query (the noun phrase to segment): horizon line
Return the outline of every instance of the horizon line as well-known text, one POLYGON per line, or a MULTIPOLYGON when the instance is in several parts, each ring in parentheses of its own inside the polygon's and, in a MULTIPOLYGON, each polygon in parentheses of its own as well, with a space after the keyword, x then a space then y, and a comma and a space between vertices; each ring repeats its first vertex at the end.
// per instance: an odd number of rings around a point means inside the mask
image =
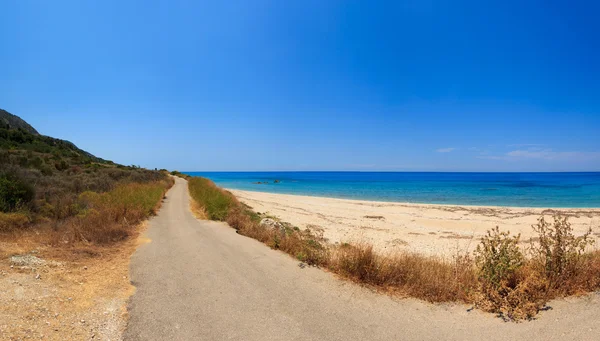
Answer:
POLYGON ((242 173, 261 172, 265 173, 272 172, 277 172, 281 173, 286 172, 303 172, 308 173, 323 172, 340 173, 344 172, 349 173, 600 173, 600 170, 590 171, 416 171, 374 170, 370 171, 360 170, 202 170, 198 171, 179 171, 182 173, 242 173))

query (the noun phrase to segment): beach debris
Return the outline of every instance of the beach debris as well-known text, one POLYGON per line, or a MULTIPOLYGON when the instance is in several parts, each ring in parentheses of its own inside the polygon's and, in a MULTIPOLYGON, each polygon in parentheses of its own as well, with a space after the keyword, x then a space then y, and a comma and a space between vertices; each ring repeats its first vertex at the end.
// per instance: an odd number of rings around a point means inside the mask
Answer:
POLYGON ((268 227, 273 229, 274 230, 278 230, 283 234, 287 233, 286 232, 286 224, 283 223, 275 220, 271 218, 263 218, 260 223, 260 225, 268 227))
POLYGON ((65 265, 61 262, 53 261, 54 260, 47 261, 31 254, 24 254, 22 255, 14 255, 9 258, 11 268, 18 267, 22 269, 36 268, 44 266, 55 267, 61 267, 65 265))
POLYGON ((364 218, 371 219, 381 220, 385 220, 385 217, 384 216, 374 215, 365 215, 364 218))
POLYGON ((29 267, 38 266, 42 266, 46 264, 46 261, 42 259, 32 255, 28 254, 24 255, 19 255, 11 256, 10 259, 10 263, 15 266, 24 266, 29 267))
POLYGON ((281 228, 282 226, 283 225, 279 222, 271 218, 264 218, 260 221, 260 225, 269 227, 274 228, 281 228))

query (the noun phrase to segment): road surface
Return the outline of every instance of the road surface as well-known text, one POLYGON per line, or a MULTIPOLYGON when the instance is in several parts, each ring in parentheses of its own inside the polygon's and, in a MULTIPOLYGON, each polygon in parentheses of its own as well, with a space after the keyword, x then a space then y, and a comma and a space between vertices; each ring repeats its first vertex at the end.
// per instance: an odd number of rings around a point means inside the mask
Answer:
POLYGON ((131 268, 132 283, 137 289, 128 306, 130 317, 128 326, 124 336, 126 340, 403 340, 598 340, 600 333, 600 295, 595 294, 582 298, 552 302, 553 309, 542 313, 537 321, 520 323, 505 323, 491 315, 476 310, 468 312, 469 307, 462 305, 435 305, 411 299, 396 299, 373 292, 317 268, 301 268, 297 260, 247 237, 239 235, 225 224, 197 220, 189 210, 189 197, 186 180, 177 178, 175 186, 170 190, 159 214, 150 221, 146 236, 151 242, 141 245, 132 257, 131 268))

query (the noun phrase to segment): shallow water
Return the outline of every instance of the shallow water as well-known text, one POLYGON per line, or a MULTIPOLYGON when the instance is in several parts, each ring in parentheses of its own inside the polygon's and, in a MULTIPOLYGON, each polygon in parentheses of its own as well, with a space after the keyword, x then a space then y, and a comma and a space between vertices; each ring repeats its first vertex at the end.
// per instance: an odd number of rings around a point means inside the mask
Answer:
POLYGON ((447 173, 425 172, 185 172, 190 175, 207 177, 222 187, 242 190, 366 200, 440 204, 533 207, 580 207, 584 208, 600 207, 600 172, 572 173, 447 173))

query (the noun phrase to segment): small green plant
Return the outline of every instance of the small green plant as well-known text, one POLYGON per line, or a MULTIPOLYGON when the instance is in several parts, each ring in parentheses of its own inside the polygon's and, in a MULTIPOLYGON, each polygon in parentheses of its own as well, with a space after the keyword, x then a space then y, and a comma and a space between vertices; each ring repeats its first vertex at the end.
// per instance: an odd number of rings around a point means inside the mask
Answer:
POLYGON ((531 244, 531 250, 533 258, 539 266, 548 280, 551 286, 555 289, 561 288, 570 279, 576 277, 577 273, 582 271, 582 267, 586 248, 595 242, 591 237, 591 228, 581 236, 576 237, 571 226, 566 217, 554 216, 554 223, 547 222, 544 217, 538 218, 538 223, 532 226, 533 230, 538 233, 539 241, 531 244))
POLYGON ((487 234, 475 250, 475 260, 479 285, 478 291, 474 295, 474 301, 483 310, 497 313, 506 320, 516 320, 533 317, 542 307, 546 300, 547 287, 545 280, 526 266, 526 260, 519 247, 520 235, 511 236, 509 232, 500 231, 497 227, 487 232, 487 234))
POLYGON ((504 283, 514 278, 516 271, 524 264, 524 257, 518 245, 519 243, 520 235, 510 237, 510 232, 501 232, 497 227, 488 231, 486 236, 482 240, 475 250, 475 261, 477 266, 480 279, 495 288, 499 288, 504 283))

